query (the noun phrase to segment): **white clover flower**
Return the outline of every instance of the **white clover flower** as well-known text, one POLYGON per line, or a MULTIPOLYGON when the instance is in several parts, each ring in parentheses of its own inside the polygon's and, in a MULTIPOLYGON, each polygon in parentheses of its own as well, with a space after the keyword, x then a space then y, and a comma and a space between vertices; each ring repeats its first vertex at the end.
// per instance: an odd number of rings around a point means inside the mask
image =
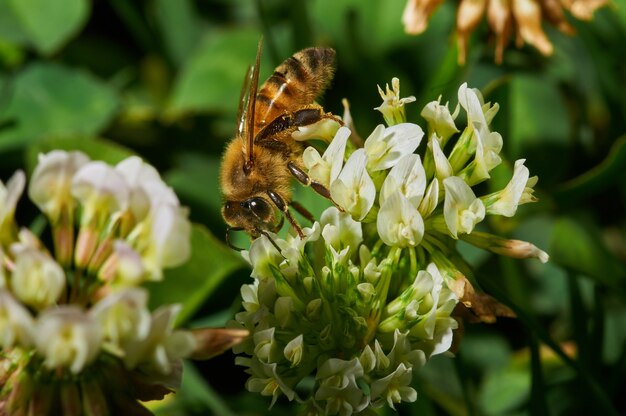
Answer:
POLYGON ((419 155, 415 154, 409 154, 400 159, 396 165, 392 167, 384 181, 379 196, 379 203, 382 206, 387 198, 398 191, 409 201, 411 205, 417 208, 422 200, 426 187, 426 175, 419 155))
POLYGON ((420 114, 428 123, 433 133, 440 137, 443 143, 446 143, 452 135, 459 132, 454 121, 458 115, 459 111, 459 105, 457 105, 453 114, 451 114, 447 103, 441 106, 441 94, 436 101, 428 102, 420 114))
POLYGON ((374 184, 366 169, 367 157, 365 149, 358 149, 350 156, 338 177, 331 185, 331 196, 335 202, 345 210, 350 213, 355 220, 360 221, 366 216, 374 204, 376 193, 376 189, 374 184))
MULTIPOLYGON (((250 371, 252 375, 246 383, 246 388, 252 392, 258 392, 264 396, 272 396, 271 409, 282 392, 289 400, 293 400, 296 395, 295 391, 288 387, 287 383, 282 380, 277 371, 277 367, 276 363, 267 364, 256 359, 252 359, 250 363, 250 371)), ((236 364, 245 364, 238 356, 236 364)))
POLYGON ((311 179, 316 181, 327 187, 337 178, 342 168, 346 145, 348 139, 351 133, 347 127, 341 127, 337 132, 322 156, 320 156, 317 150, 312 147, 308 147, 304 150, 302 158, 303 163, 306 168, 311 179))
POLYGON ((494 168, 500 164, 502 160, 499 155, 502 145, 502 138, 500 134, 496 132, 491 132, 485 131, 483 134, 474 129, 474 137, 476 140, 476 149, 474 161, 467 166, 459 175, 465 179, 468 184, 472 186, 490 178, 489 172, 494 168))
POLYGON ((445 190, 444 213, 445 221, 451 235, 455 238, 461 233, 471 233, 475 225, 484 219, 485 213, 485 207, 482 201, 476 197, 471 188, 460 178, 452 175, 451 177, 444 179, 443 183, 445 190))
POLYGON ((392 126, 406 121, 406 117, 404 105, 415 101, 416 100, 414 96, 404 97, 406 98, 400 98, 400 83, 398 78, 394 77, 392 80, 392 88, 390 89, 388 84, 386 84, 386 91, 383 91, 378 85, 378 90, 383 102, 381 106, 374 108, 381 112, 388 126, 392 126))
POLYGON ((113 253, 107 260, 100 270, 98 277, 102 280, 110 282, 111 285, 117 287, 131 287, 139 285, 144 281, 146 270, 142 259, 139 253, 130 246, 126 241, 116 239, 113 243, 113 253))
POLYGON ((267 236, 263 235, 253 241, 250 247, 249 251, 243 251, 242 254, 250 263, 253 267, 251 275, 253 278, 262 280, 263 279, 271 278, 273 274, 270 267, 278 268, 279 264, 282 262, 283 258, 280 252, 278 252, 267 236))
POLYGON ((35 330, 35 342, 38 353, 44 357, 44 365, 49 369, 55 369, 61 367, 68 367, 72 373, 77 374, 86 366, 94 361, 100 349, 101 341, 101 336, 100 328, 94 319, 75 306, 67 306, 63 305, 55 309, 48 309, 41 313, 37 320, 35 330))
POLYGON ((14 222, 14 215, 16 206, 25 186, 25 173, 21 170, 14 173, 10 179, 7 182, 6 187, 0 180, 0 241, 6 241, 10 239, 11 229, 14 222))
MULTIPOLYGON (((468 126, 477 130, 478 130, 481 135, 488 130, 488 125, 491 120, 488 121, 482 106, 482 96, 477 89, 468 88, 467 83, 463 83, 458 90, 458 95, 459 105, 467 112, 468 126)), ((496 114, 488 114, 492 117, 496 114)))
POLYGON ((39 154, 38 161, 29 184, 28 193, 29 197, 50 220, 53 224, 57 223, 63 209, 72 210, 75 204, 73 200, 71 191, 74 174, 83 166, 89 162, 88 156, 81 152, 77 151, 73 151, 69 152, 60 150, 55 150, 45 154, 39 154))
POLYGON ((424 219, 431 215, 436 208, 439 202, 439 180, 433 180, 428 186, 424 196, 418 207, 418 210, 424 219))
POLYGON ((146 338, 150 329, 150 314, 147 308, 148 293, 145 289, 139 288, 128 288, 108 295, 99 301, 90 309, 89 313, 100 326, 104 341, 111 344, 116 350, 123 349, 129 340, 146 338))
POLYGON ((348 252, 355 253, 359 245, 363 239, 363 235, 361 225, 359 222, 353 220, 349 213, 341 212, 335 207, 328 207, 322 214, 320 218, 320 222, 322 229, 321 233, 323 237, 327 247, 331 248, 335 253, 339 253, 345 250, 345 256, 349 256, 348 252))
POLYGON ((64 292, 66 281, 65 273, 61 267, 49 256, 34 248, 25 248, 15 253, 15 267, 11 276, 11 287, 16 297, 22 302, 38 310, 41 310, 56 303, 64 292))
POLYGON ((272 406, 281 394, 306 405, 307 413, 349 415, 416 399, 417 393, 411 386, 413 374, 433 356, 450 350, 458 324, 452 314, 460 299, 482 319, 480 299, 469 296, 473 287, 451 259, 457 256, 454 239, 459 238, 474 245, 501 254, 547 260, 547 255, 534 246, 473 231, 486 214, 509 212, 522 203, 532 201, 535 178, 529 178, 522 162, 517 163, 511 183, 503 190, 478 199, 470 186, 488 177, 490 169, 500 162, 501 136, 488 127, 499 106, 484 104, 480 93, 463 86, 459 89, 459 103, 453 115, 441 99, 428 105, 422 113, 429 123, 429 146, 419 154, 414 154, 424 133, 420 127, 405 122, 404 104, 394 83, 394 92, 388 89, 382 110, 390 127, 378 126, 359 149, 357 136, 350 146, 357 147, 342 167, 349 131, 341 128, 322 157, 313 148, 307 149, 305 164, 312 178, 330 185, 331 197, 339 208, 329 207, 302 239, 292 235, 283 240, 272 234, 255 239, 246 255, 253 267, 254 284, 242 286, 243 312, 236 313, 234 327, 248 330, 252 335, 233 350, 248 355, 236 358, 249 375, 247 389, 272 397, 272 406), (459 134, 455 121, 461 107, 468 112, 468 126, 459 134), (454 146, 445 146, 448 140, 454 140, 454 146))
POLYGON ((453 175, 454 171, 449 161, 443 152, 440 145, 438 137, 436 135, 432 135, 429 140, 428 145, 429 149, 432 153, 435 164, 436 177, 440 180, 442 180, 453 175))
POLYGON ((290 341, 285 347, 283 352, 286 359, 292 363, 292 366, 297 366, 301 363, 304 354, 304 350, 303 335, 301 334, 290 341))
POLYGON ((533 181, 529 180, 529 172, 528 168, 524 166, 524 159, 520 159, 515 162, 513 177, 504 189, 489 195, 481 197, 485 205, 487 214, 500 215, 508 217, 512 217, 516 213, 518 205, 524 202, 529 202, 533 200, 532 191, 533 181), (529 187, 529 182, 532 184, 529 187))
POLYGON ((332 358, 325 361, 319 368, 316 378, 320 385, 315 395, 315 400, 326 400, 326 414, 348 414, 357 413, 365 409, 369 403, 369 397, 365 395, 356 383, 356 379, 363 377, 364 372, 360 362, 357 357, 349 361, 332 358))
POLYGON ((29 311, 11 295, 11 293, 5 289, 0 289, 0 346, 7 349, 15 345, 23 347, 27 347, 31 345, 33 341, 33 336, 34 320, 29 311))
POLYGON ((152 166, 146 163, 140 158, 136 156, 131 156, 118 163, 115 167, 115 170, 121 173, 130 189, 129 200, 129 208, 133 213, 136 221, 140 221, 145 217, 152 206, 156 206, 162 204, 179 205, 179 201, 172 189, 165 184, 161 178, 157 170, 152 166))
POLYGON ((190 239, 191 225, 187 217, 187 210, 175 205, 161 204, 153 208, 147 218, 138 225, 128 238, 132 247, 136 249, 141 256, 150 280, 162 280, 162 269, 177 266, 187 261, 191 253, 190 239))
POLYGON ((380 407, 386 401, 389 407, 395 410, 394 403, 407 402, 414 402, 417 398, 417 391, 410 386, 412 378, 412 368, 407 368, 402 362, 394 372, 383 378, 373 381, 371 388, 371 395, 374 407, 380 407))
POLYGON ((177 361, 181 358, 187 356, 194 350, 195 340, 190 333, 173 329, 174 320, 180 309, 180 305, 169 305, 160 307, 152 313, 149 332, 146 337, 139 339, 129 339, 125 346, 125 354, 122 358, 127 368, 132 369, 139 366, 146 371, 158 374, 169 374, 177 361))
POLYGON ((102 218, 117 212, 126 210, 128 206, 130 194, 130 188, 123 175, 112 167, 105 163, 100 161, 93 161, 85 164, 75 173, 72 180, 71 189, 72 195, 83 205, 83 211, 81 219, 81 224, 89 224, 102 218))
POLYGON ((377 217, 377 228, 379 236, 384 243, 390 246, 402 247, 415 246, 421 242, 424 232, 424 223, 421 216, 418 211, 400 191, 397 191, 383 202, 377 217))
POLYGON ((403 123, 385 128, 382 124, 377 126, 364 143, 364 148, 367 155, 367 166, 369 171, 373 172, 387 169, 393 166, 404 156, 413 153, 419 145, 424 133, 420 126, 410 123, 403 123))

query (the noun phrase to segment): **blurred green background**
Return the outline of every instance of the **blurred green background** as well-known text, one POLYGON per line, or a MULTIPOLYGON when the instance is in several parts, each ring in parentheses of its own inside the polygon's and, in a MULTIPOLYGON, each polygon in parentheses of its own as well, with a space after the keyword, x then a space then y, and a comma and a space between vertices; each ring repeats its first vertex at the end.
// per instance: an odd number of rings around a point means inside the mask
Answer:
MULTIPOLYGON (((152 286, 151 302, 182 302, 181 326, 223 326, 239 308, 239 286, 250 281, 247 265, 223 244, 225 228, 220 215, 219 165, 222 149, 234 133, 239 94, 246 68, 253 63, 257 41, 264 36, 261 76, 263 80, 277 64, 301 48, 317 44, 336 48, 339 67, 333 84, 322 100, 327 110, 342 115, 341 98, 348 97, 358 133, 365 137, 383 118, 372 109, 381 103, 376 88, 399 76, 403 95, 415 95, 418 102, 407 107, 408 120, 424 125, 419 115, 422 106, 440 95, 455 108, 457 87, 464 81, 482 90, 487 101, 498 101, 501 108, 492 125, 503 137, 505 165, 493 172, 500 187, 509 179, 511 162, 525 157, 532 174, 540 176, 537 192, 540 202, 522 207, 515 218, 492 221, 485 226, 496 234, 531 241, 552 255, 549 264, 503 258, 459 246, 475 268, 481 287, 517 312, 518 319, 500 319, 495 325, 467 324, 457 358, 436 357, 416 375, 417 403, 397 407, 402 415, 624 414, 626 408, 626 3, 598 11, 591 23, 570 20, 578 33, 572 38, 546 26, 556 51, 547 59, 531 48, 507 49, 502 66, 494 65, 493 44, 484 21, 474 33, 466 65, 459 67, 453 29, 456 2, 447 2, 435 13, 425 34, 415 37, 406 35, 400 22, 405 0, 0 0, 0 173, 3 181, 16 169, 32 170, 37 153, 55 148, 81 149, 93 157, 115 162, 133 152, 155 165, 189 208, 194 223, 192 260, 169 274, 164 283, 152 286)), ((161 415, 293 415, 295 406, 282 400, 268 411, 269 399, 244 391, 246 376, 228 352, 212 361, 187 364, 181 392, 150 408, 161 415)), ((318 213, 325 201, 300 188, 299 202, 318 213)), ((34 220, 35 211, 23 197, 18 209, 19 220, 34 220)))

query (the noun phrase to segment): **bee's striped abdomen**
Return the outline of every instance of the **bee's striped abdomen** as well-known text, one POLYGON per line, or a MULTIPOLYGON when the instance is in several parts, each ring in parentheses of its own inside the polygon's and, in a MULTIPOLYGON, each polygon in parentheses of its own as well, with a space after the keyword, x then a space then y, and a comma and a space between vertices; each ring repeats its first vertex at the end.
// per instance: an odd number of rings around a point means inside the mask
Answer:
POLYGON ((329 48, 309 48, 298 52, 278 66, 274 72, 261 87, 256 97, 255 110, 255 133, 283 113, 312 103, 323 91, 328 85, 333 76, 335 51, 329 48))

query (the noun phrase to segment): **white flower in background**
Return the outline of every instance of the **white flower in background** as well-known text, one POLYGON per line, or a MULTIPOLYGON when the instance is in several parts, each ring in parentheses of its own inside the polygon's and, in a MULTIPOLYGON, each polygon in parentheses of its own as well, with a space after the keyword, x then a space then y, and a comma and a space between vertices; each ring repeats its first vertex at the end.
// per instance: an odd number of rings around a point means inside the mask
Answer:
POLYGON ((121 350, 122 355, 124 347, 132 340, 146 338, 150 329, 150 314, 147 308, 148 292, 142 288, 128 288, 120 291, 111 293, 99 301, 90 309, 89 313, 98 323, 102 331, 103 340, 111 345, 117 350, 121 350))
POLYGON ((138 339, 131 339, 125 346, 125 354, 123 360, 127 368, 131 369, 139 366, 146 371, 158 374, 166 374, 170 373, 175 363, 183 357, 187 356, 194 350, 195 341, 192 335, 184 331, 174 330, 174 320, 180 309, 180 305, 169 305, 165 307, 161 307, 152 313, 149 332, 146 337, 138 339))
POLYGON ((391 126, 406 122, 406 114, 403 106, 416 100, 414 96, 404 97, 406 98, 400 98, 400 83, 398 78, 394 77, 392 80, 392 88, 390 89, 388 84, 386 84, 386 91, 383 91, 379 85, 378 90, 380 95, 383 100, 381 106, 374 108, 381 112, 388 126, 391 126))
POLYGON ((367 166, 369 171, 372 172, 388 169, 393 166, 404 156, 413 153, 418 146, 424 134, 422 130, 418 125, 410 123, 402 123, 386 128, 382 125, 378 125, 365 141, 364 148, 367 155, 367 166))
POLYGON ((116 165, 115 169, 122 174, 130 188, 129 206, 135 217, 135 221, 140 221, 147 215, 150 208, 162 204, 179 205, 179 201, 172 189, 163 182, 157 170, 152 166, 146 163, 140 158, 135 155, 125 159, 116 165))
POLYGON ((485 208, 483 203, 480 199, 476 197, 471 188, 459 177, 452 176, 444 180, 443 183, 445 190, 444 213, 445 221, 451 235, 455 238, 461 233, 471 233, 475 225, 484 219, 485 213, 485 208))
POLYGON ((86 314, 76 306, 59 306, 58 308, 45 310, 38 318, 35 329, 35 342, 38 353, 44 357, 44 365, 49 369, 53 370, 59 368, 67 367, 72 373, 77 374, 87 365, 92 363, 98 355, 101 344, 101 331, 95 320, 86 314))
POLYGON ((397 191, 389 197, 381 207, 377 217, 377 228, 379 236, 384 243, 390 246, 405 247, 418 245, 421 241, 424 233, 424 223, 421 216, 417 210, 401 192, 397 191))
POLYGON ((95 227, 101 226, 99 221, 102 221, 113 213, 124 211, 128 206, 130 194, 130 188, 124 177, 120 172, 104 162, 98 161, 92 161, 82 166, 73 176, 71 188, 72 195, 80 202, 83 207, 81 218, 81 225, 91 225, 95 221, 95 227))
POLYGON ((39 154, 38 159, 38 163, 31 178, 28 190, 29 197, 50 220, 52 224, 57 223, 63 210, 70 210, 74 208, 75 204, 71 193, 73 177, 80 168, 89 162, 88 156, 81 152, 77 151, 68 152, 59 150, 55 150, 45 154, 39 154))
POLYGON ((318 151, 312 147, 308 147, 304 150, 302 158, 304 166, 305 166, 311 179, 320 183, 327 187, 336 179, 342 169, 346 145, 348 139, 351 133, 347 127, 341 127, 336 133, 335 137, 324 152, 321 157, 318 151))
POLYGON ((115 167, 99 161, 91 161, 81 152, 54 151, 39 157, 39 164, 35 167, 28 194, 47 219, 50 227, 52 248, 47 247, 49 238, 41 240, 35 233, 14 223, 13 214, 25 184, 24 174, 18 171, 5 186, 0 183, 0 333, 2 380, 0 384, 0 409, 36 409, 39 414, 77 414, 83 411, 122 415, 139 406, 138 400, 160 399, 179 385, 182 376, 180 358, 189 356, 196 348, 203 347, 203 356, 210 357, 243 339, 247 330, 217 332, 214 337, 209 330, 198 330, 194 333, 173 329, 174 308, 163 305, 151 315, 148 309, 148 291, 136 287, 146 280, 162 278, 164 268, 180 265, 189 258, 191 225, 175 194, 162 180, 154 168, 135 157, 128 158, 115 167), (133 368, 127 368, 125 359, 133 363, 133 368))
POLYGON ((365 395, 356 383, 356 379, 363 377, 364 372, 359 360, 356 358, 350 361, 332 358, 328 360, 321 365, 316 377, 320 385, 315 395, 315 399, 321 401, 325 399, 326 403, 325 414, 337 414, 335 413, 348 414, 357 413, 365 409, 369 403, 369 397, 365 395))
POLYGON ((331 185, 331 196, 335 202, 352 215, 355 220, 360 221, 365 217, 373 206, 376 194, 376 189, 374 183, 366 170, 367 158, 365 149, 358 149, 350 156, 338 177, 331 185))
POLYGON ((130 245, 141 255, 149 280, 162 280, 162 269, 176 266, 182 264, 189 258, 191 251, 190 241, 191 227, 187 217, 187 210, 175 205, 162 204, 153 208, 149 216, 132 231, 128 238, 130 245))
POLYGON ((24 189, 25 183, 25 175, 23 171, 16 171, 13 175, 7 182, 6 187, 0 180, 0 240, 5 242, 11 238, 11 233, 14 227, 14 214, 17 203, 24 189))
POLYGON ((11 284, 11 288, 16 297, 25 304, 39 310, 55 305, 65 290, 66 278, 64 271, 55 261, 46 254, 33 248, 27 248, 18 251, 15 255, 15 267, 10 280, 11 284))
POLYGON ((29 311, 21 303, 14 299, 10 292, 5 289, 0 289, 0 346, 7 349, 15 345, 30 346, 33 341, 33 336, 34 320, 29 311))

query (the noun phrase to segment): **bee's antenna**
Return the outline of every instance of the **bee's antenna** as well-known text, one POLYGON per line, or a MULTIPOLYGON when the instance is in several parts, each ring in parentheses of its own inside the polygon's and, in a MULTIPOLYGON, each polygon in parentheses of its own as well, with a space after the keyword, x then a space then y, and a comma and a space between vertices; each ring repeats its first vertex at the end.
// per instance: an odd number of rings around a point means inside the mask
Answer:
POLYGON ((230 237, 230 232, 233 231, 243 231, 243 228, 239 227, 227 227, 225 237, 226 243, 230 248, 235 250, 238 251, 243 251, 244 249, 238 247, 232 244, 230 237))

